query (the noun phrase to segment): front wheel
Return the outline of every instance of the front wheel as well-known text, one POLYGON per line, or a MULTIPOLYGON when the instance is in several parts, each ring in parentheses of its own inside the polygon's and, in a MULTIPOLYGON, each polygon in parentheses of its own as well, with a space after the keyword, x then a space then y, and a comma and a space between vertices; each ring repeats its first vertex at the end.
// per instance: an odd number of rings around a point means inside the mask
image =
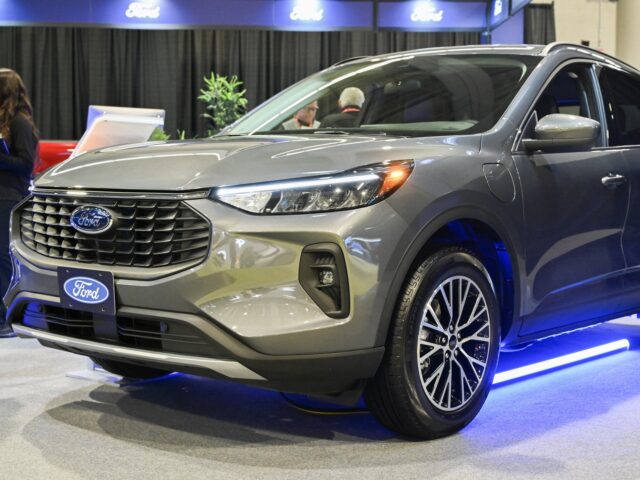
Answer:
POLYGON ((386 427, 408 436, 430 439, 452 434, 464 427, 477 415, 489 392, 499 355, 500 321, 496 298, 486 270, 479 259, 466 250, 455 247, 436 252, 420 264, 404 285, 392 324, 384 360, 376 375, 369 383, 365 392, 365 398, 372 413, 386 427))

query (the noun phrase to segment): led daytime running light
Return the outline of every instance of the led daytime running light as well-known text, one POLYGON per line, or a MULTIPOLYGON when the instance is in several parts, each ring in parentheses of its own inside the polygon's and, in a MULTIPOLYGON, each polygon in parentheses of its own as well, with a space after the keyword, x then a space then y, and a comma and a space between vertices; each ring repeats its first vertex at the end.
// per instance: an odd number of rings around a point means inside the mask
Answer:
POLYGON ((376 181, 381 178, 377 175, 372 173, 370 174, 363 174, 332 178, 286 181, 275 183, 260 184, 234 187, 221 187, 216 190, 216 196, 221 197, 227 195, 232 195, 253 193, 296 190, 300 189, 336 185, 356 183, 363 182, 376 181))
POLYGON ((366 166, 330 176, 296 179, 245 185, 220 187, 212 190, 210 196, 213 199, 252 214, 269 215, 297 214, 345 210, 364 207, 378 202, 392 194, 406 181, 413 169, 414 163, 409 160, 400 160, 366 166))

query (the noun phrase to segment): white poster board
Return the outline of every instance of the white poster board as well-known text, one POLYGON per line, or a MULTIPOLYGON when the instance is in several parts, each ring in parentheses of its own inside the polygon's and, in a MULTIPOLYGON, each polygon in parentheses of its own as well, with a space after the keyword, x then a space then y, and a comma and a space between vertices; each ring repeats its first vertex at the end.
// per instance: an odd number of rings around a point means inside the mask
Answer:
POLYGON ((71 158, 91 150, 118 145, 147 142, 156 128, 164 128, 165 111, 160 109, 150 109, 123 107, 99 106, 90 106, 86 130, 73 152, 71 158))

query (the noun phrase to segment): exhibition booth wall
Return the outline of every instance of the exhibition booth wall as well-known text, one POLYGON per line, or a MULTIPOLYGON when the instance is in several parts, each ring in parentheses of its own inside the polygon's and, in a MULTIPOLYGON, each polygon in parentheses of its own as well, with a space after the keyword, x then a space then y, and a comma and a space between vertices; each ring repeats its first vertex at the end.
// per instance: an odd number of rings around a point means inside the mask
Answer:
POLYGON ((87 108, 91 104, 162 108, 167 112, 165 130, 175 136, 176 129, 185 130, 187 136, 204 135, 206 128, 203 120, 204 106, 195 100, 204 84, 203 77, 212 71, 224 75, 237 75, 244 83, 250 108, 304 77, 346 58, 426 47, 479 44, 480 33, 348 32, 298 32, 231 30, 171 30, 161 31, 108 29, 19 27, 0 29, 0 44, 5 46, 0 53, 0 64, 14 69, 22 75, 30 91, 35 108, 36 120, 43 138, 56 139, 80 138, 86 127, 87 108))

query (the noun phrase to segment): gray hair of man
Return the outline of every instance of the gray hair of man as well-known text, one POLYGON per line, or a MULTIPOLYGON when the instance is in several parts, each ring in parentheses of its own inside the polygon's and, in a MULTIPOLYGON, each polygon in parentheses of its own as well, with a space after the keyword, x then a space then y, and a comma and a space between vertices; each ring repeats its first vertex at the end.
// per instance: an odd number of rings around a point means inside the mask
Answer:
POLYGON ((356 87, 348 87, 343 90, 340 96, 339 101, 341 108, 344 108, 348 106, 355 106, 361 108, 365 101, 365 96, 362 90, 356 87))

